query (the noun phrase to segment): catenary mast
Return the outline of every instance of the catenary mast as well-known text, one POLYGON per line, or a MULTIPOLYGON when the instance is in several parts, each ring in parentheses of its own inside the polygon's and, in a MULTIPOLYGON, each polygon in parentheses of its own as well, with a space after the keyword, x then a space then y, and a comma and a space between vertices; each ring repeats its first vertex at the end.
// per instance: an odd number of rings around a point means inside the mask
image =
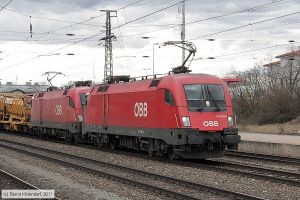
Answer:
POLYGON ((106 25, 105 23, 106 29, 106 37, 102 38, 101 39, 101 40, 105 40, 105 57, 104 76, 104 83, 109 83, 111 79, 113 76, 113 70, 112 45, 112 40, 116 38, 111 32, 111 17, 117 17, 117 11, 111 10, 101 10, 102 12, 106 12, 106 25))

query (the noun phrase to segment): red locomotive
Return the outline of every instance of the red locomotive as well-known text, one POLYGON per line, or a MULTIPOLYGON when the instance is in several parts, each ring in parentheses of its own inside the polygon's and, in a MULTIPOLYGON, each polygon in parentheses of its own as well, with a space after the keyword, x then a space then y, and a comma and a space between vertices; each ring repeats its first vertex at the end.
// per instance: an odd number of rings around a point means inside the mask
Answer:
POLYGON ((230 96, 227 89, 227 85, 219 78, 214 76, 203 74, 177 74, 163 77, 159 79, 153 79, 131 82, 120 83, 108 85, 98 85, 93 87, 87 96, 86 103, 84 110, 84 121, 83 126, 82 139, 92 141, 100 146, 109 145, 113 148, 118 147, 122 147, 131 148, 139 150, 146 150, 151 156, 153 153, 160 154, 167 154, 172 158, 176 157, 194 159, 222 156, 226 148, 231 149, 235 148, 240 140, 240 136, 237 135, 237 130, 234 126, 234 120, 230 96))
POLYGON ((68 90, 51 91, 47 92, 37 93, 33 96, 32 101, 31 118, 30 123, 32 127, 32 131, 37 134, 48 135, 52 135, 69 140, 81 133, 81 129, 83 118, 83 114, 82 105, 83 105, 86 93, 90 89, 87 87, 79 87, 77 88, 72 88, 68 90))

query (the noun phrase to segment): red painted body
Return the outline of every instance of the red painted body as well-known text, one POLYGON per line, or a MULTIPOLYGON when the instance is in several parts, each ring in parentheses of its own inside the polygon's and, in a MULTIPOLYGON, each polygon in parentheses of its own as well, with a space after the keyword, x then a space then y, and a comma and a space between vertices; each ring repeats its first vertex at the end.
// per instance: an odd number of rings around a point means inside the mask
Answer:
POLYGON ((111 84, 106 92, 96 92, 100 86, 94 86, 87 98, 87 105, 84 112, 85 119, 83 123, 90 125, 109 126, 141 127, 146 128, 183 128, 181 117, 185 116, 189 116, 191 121, 191 127, 187 128, 196 128, 202 131, 221 131, 225 128, 228 128, 228 122, 227 117, 233 115, 232 110, 232 106, 230 96, 228 92, 227 85, 219 77, 202 74, 179 74, 162 77, 158 87, 149 87, 149 86, 153 79, 131 82, 111 84), (187 107, 187 103, 183 85, 187 84, 219 84, 223 86, 227 109, 227 112, 190 112, 187 107), (147 103, 147 112, 146 116, 136 116, 135 109, 136 103, 141 104, 147 103), (171 106, 165 103, 164 90, 167 89, 171 91, 174 97, 176 106, 171 106), (204 126, 203 121, 218 121, 218 126, 204 126), (104 102, 106 101, 107 108, 105 108, 104 102))
POLYGON ((65 90, 53 91, 42 93, 38 93, 33 96, 32 102, 31 121, 39 122, 41 123, 45 122, 60 123, 74 123, 79 121, 78 116, 83 114, 83 110, 81 104, 80 98, 80 94, 85 94, 90 88, 72 88, 65 92, 65 90), (70 106, 70 97, 73 102, 74 106, 70 106))

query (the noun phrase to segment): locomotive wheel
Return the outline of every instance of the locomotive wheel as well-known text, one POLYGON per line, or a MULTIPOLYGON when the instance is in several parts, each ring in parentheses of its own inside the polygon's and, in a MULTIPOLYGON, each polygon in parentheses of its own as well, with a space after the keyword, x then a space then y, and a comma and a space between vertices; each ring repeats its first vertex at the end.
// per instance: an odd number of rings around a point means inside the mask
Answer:
POLYGON ((154 153, 153 142, 153 140, 150 140, 148 145, 147 148, 148 155, 152 157, 154 153))
POLYGON ((150 144, 147 150, 148 154, 148 155, 152 157, 154 155, 154 151, 152 146, 150 144))
POLYGON ((162 150, 157 150, 159 151, 155 151, 154 154, 155 156, 162 157, 164 156, 164 154, 162 150))
POLYGON ((103 140, 101 136, 99 135, 96 140, 97 146, 100 148, 104 147, 103 146, 103 140))
POLYGON ((74 142, 76 145, 80 143, 79 134, 75 134, 73 135, 74 139, 74 142))
POLYGON ((112 142, 110 145, 111 150, 115 150, 116 149, 116 145, 115 142, 112 142))
POLYGON ((177 156, 172 148, 168 153, 167 156, 168 154, 168 159, 170 160, 174 160, 178 157, 177 156))
POLYGON ((117 140, 116 139, 112 139, 111 143, 110 141, 110 146, 111 150, 115 150, 117 147, 117 140))
POLYGON ((67 144, 68 144, 68 138, 66 134, 66 132, 64 138, 64 143, 67 144))
POLYGON ((67 144, 68 144, 70 140, 70 136, 68 132, 66 131, 64 134, 64 143, 67 144))

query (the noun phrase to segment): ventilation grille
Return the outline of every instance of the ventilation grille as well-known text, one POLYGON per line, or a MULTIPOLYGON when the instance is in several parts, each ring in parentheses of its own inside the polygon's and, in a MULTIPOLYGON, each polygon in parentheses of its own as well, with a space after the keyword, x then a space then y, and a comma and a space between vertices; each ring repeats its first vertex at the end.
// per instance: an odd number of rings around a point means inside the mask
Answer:
POLYGON ((39 93, 37 97, 40 98, 44 96, 44 93, 39 93))
POLYGON ((63 94, 64 95, 66 95, 68 92, 68 90, 65 90, 63 94))
POLYGON ((151 83, 149 87, 157 87, 159 84, 161 79, 154 79, 151 83))
POLYGON ((98 92, 106 92, 108 90, 109 86, 110 85, 100 85, 97 91, 98 92))

